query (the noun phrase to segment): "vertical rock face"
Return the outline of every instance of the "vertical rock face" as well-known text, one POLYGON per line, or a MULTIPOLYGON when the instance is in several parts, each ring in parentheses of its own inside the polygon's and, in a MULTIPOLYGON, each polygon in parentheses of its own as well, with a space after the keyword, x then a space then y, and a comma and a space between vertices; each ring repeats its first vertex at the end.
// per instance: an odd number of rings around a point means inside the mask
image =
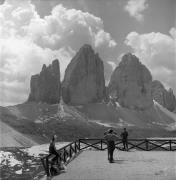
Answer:
POLYGON ((30 90, 31 88, 30 94, 28 100, 29 101, 44 102, 52 104, 54 103, 58 103, 60 100, 61 89, 60 76, 60 71, 59 62, 58 60, 54 60, 51 65, 50 64, 47 68, 45 64, 44 64, 40 73, 41 74, 34 75, 31 77, 30 86, 30 90))
POLYGON ((160 81, 155 80, 155 81, 152 82, 152 95, 154 100, 155 100, 164 107, 171 111, 175 111, 174 110, 176 107, 176 99, 171 88, 170 90, 169 88, 168 92, 160 81))
POLYGON ((141 64, 138 58, 130 53, 128 53, 122 57, 122 59, 119 65, 114 71, 111 77, 110 82, 108 88, 109 95, 114 98, 116 98, 119 103, 120 104, 125 107, 132 109, 138 109, 143 110, 148 108, 153 105, 153 102, 151 92, 152 78, 151 74, 147 68, 145 66, 141 64))
POLYGON ((98 55, 97 53, 96 55, 90 45, 84 45, 75 56, 71 61, 66 70, 64 80, 62 84, 62 96, 65 103, 73 104, 77 105, 91 103, 100 101, 104 98, 105 94, 105 86, 104 73, 104 69, 103 62, 98 55))

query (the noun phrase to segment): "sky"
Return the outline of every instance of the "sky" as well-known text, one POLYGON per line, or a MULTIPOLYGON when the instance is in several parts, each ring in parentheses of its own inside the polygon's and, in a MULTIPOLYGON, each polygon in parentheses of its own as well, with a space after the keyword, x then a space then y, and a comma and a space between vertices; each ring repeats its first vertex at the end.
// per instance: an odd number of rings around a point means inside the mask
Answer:
POLYGON ((59 60, 61 69, 61 79, 63 79, 65 70, 69 62, 82 45, 87 43, 91 45, 96 52, 98 52, 104 63, 105 75, 107 84, 112 72, 119 63, 123 54, 130 52, 136 55, 140 60, 150 71, 154 79, 161 81, 167 89, 171 87, 176 95, 176 4, 176 0, 81 0, 0 0, 0 105, 3 106, 18 104, 26 101, 30 91, 30 79, 31 75, 39 73, 43 64, 49 65, 56 58, 59 60))

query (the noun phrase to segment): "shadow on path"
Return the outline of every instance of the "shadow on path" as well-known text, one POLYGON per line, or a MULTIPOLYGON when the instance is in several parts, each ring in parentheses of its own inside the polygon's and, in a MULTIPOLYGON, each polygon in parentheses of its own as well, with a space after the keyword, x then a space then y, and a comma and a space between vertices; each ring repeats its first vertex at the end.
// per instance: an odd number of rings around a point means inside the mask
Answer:
POLYGON ((124 162, 128 161, 126 160, 115 160, 111 163, 124 164, 124 162))

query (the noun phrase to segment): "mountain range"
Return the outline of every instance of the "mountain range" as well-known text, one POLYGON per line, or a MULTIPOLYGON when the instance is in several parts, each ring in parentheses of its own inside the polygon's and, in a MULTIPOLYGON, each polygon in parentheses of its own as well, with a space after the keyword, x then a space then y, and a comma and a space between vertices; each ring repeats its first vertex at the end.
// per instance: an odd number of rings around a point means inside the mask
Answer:
MULTIPOLYGON (((103 62, 99 56, 89 44, 84 44, 72 59, 66 69, 63 81, 60 80, 60 69, 59 62, 56 58, 49 66, 43 65, 41 72, 31 77, 30 86, 30 93, 27 102, 15 106, 1 107, 0 112, 1 121, 6 129, 12 128, 14 130, 4 131, 12 140, 8 142, 11 146, 19 146, 18 142, 23 137, 31 140, 27 145, 38 143, 48 142, 53 134, 57 134, 60 141, 70 141, 77 138, 86 137, 102 137, 104 131, 108 128, 113 128, 119 132, 125 127, 128 129, 131 137, 175 136, 176 132, 176 97, 171 89, 167 90, 162 83, 157 80, 153 80, 151 73, 147 67, 141 63, 139 59, 134 55, 130 53, 125 54, 111 76, 108 86, 105 85, 104 70, 103 62), (18 136, 13 137, 12 132, 19 132, 18 136)), ((23 142, 20 146, 24 146, 23 142)))

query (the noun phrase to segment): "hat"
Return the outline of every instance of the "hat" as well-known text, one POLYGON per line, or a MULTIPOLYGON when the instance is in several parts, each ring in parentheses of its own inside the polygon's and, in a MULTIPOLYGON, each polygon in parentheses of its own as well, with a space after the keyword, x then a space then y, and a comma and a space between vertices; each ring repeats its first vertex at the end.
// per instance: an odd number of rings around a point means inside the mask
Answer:
POLYGON ((113 131, 113 129, 109 129, 108 132, 108 133, 112 133, 113 131))

